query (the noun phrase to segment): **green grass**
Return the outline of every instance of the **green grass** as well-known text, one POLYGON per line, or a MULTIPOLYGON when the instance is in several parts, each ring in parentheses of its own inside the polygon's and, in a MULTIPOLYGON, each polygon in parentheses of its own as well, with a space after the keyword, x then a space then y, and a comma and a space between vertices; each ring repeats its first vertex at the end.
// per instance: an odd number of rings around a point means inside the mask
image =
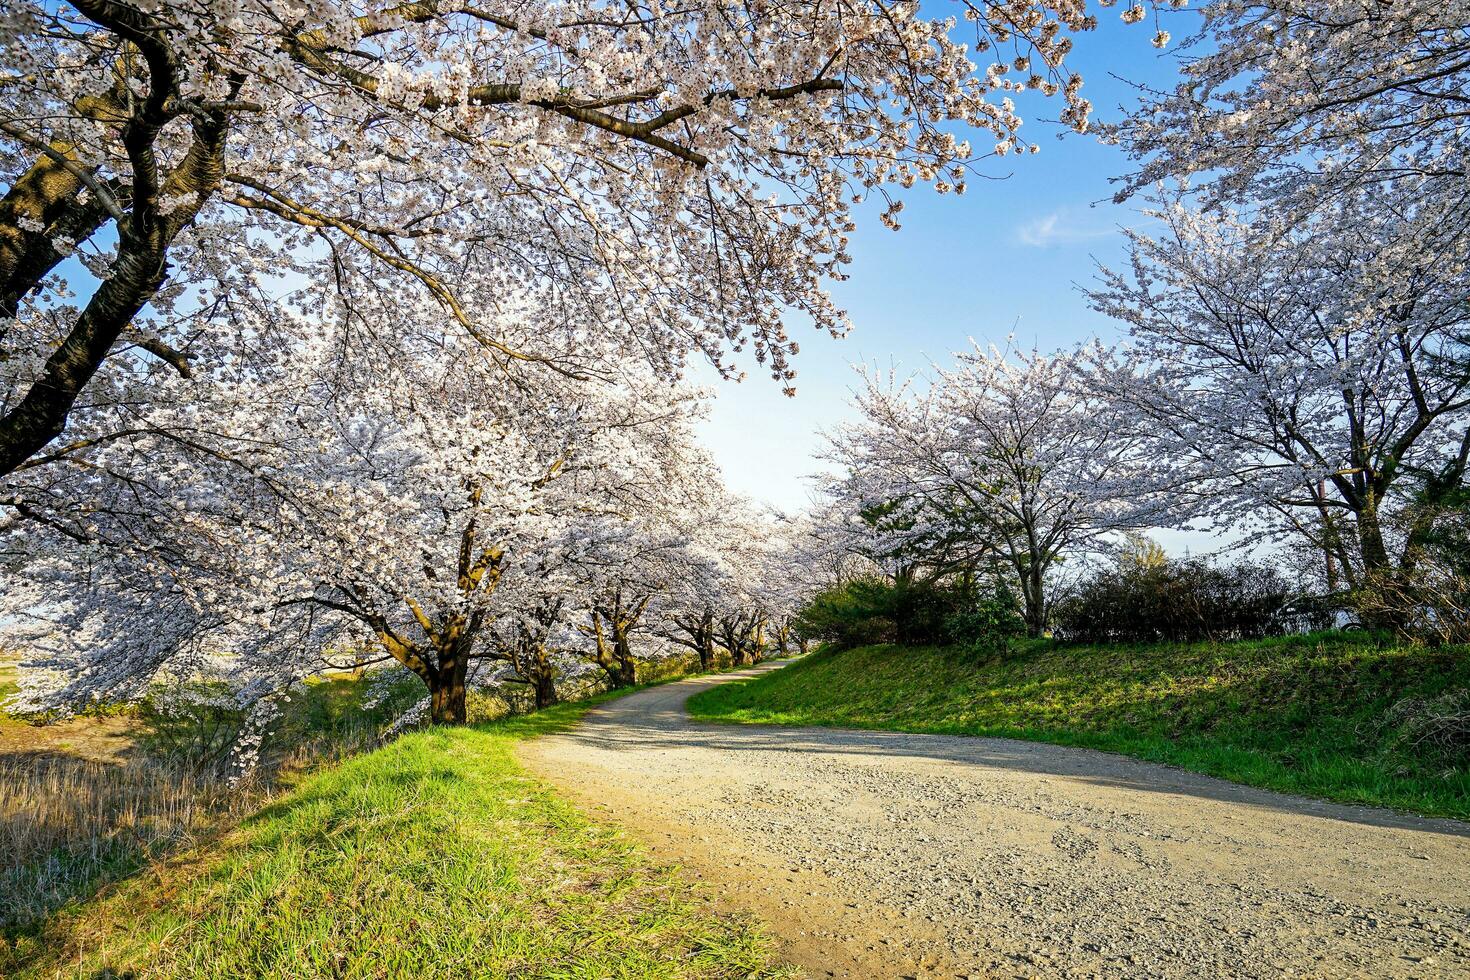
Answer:
POLYGON ((227 834, 53 918, 44 932, 22 938, 0 953, 0 976, 89 976, 319 978, 498 977, 537 978, 763 978, 789 975, 772 964, 767 944, 749 922, 713 913, 676 871, 660 868, 615 831, 589 820, 520 768, 511 752, 517 741, 575 723, 595 700, 472 728, 427 730, 319 772, 227 834))
POLYGON ((688 703, 693 716, 708 721, 843 727, 1010 737, 1113 751, 1253 785, 1340 801, 1380 805, 1426 814, 1470 818, 1470 773, 1462 760, 1412 744, 1385 714, 1396 701, 1470 689, 1470 647, 1427 649, 1399 646, 1370 634, 1323 634, 1223 644, 1127 646, 1069 646, 1041 640, 1021 643, 1010 653, 988 657, 953 648, 868 647, 842 652, 822 652, 777 672, 703 692, 688 703))

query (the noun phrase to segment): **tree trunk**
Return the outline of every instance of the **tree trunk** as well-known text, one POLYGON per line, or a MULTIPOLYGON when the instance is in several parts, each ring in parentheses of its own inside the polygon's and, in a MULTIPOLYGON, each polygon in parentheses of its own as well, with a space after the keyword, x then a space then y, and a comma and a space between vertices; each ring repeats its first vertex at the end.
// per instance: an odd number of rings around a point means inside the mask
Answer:
POLYGON ((1370 502, 1357 512, 1357 524, 1361 554, 1365 572, 1380 573, 1391 568, 1391 562, 1384 540, 1376 504, 1370 502))
MULTIPOLYGON (((168 275, 168 250, 181 229, 193 223, 203 204, 218 191, 223 177, 223 153, 228 121, 223 111, 211 111, 193 121, 193 139, 182 161, 159 183, 157 174, 135 171, 127 227, 119 226, 119 247, 107 275, 21 399, 0 418, 0 475, 12 472, 64 431, 71 409, 136 314, 154 298, 168 275), (159 209, 160 200, 185 201, 164 214, 159 209)), ((132 160, 153 160, 155 140, 176 114, 170 107, 178 81, 167 68, 163 77, 144 47, 151 82, 148 96, 122 125, 121 140, 132 160)), ((24 238, 6 244, 5 293, 24 297, 28 284, 13 277, 24 266, 44 267, 47 256, 28 256, 14 250, 38 244, 24 238)), ((120 29, 109 15, 120 11, 138 12, 119 4, 77 3, 83 14, 125 37, 132 30, 161 44, 152 27, 120 29)), ((55 210, 43 194, 26 206, 46 217, 55 210)), ((75 188, 66 174, 51 174, 53 193, 75 188)), ((244 80, 240 75, 229 87, 231 98, 244 80)), ((10 205, 21 206, 15 195, 6 194, 10 205)), ((72 216, 86 228, 85 216, 72 216)), ((46 175, 36 170, 37 182, 46 175)))
POLYGON ((613 644, 600 643, 597 659, 598 665, 606 672, 608 684, 611 689, 618 689, 631 686, 636 683, 636 664, 632 661, 631 652, 627 647, 626 640, 615 639, 613 644))
POLYGON ((467 721, 466 679, 468 664, 468 659, 451 659, 441 665, 429 682, 431 697, 430 721, 437 725, 464 725, 467 721))
POLYGON ((1357 584, 1363 591, 1363 597, 1368 601, 1360 603, 1359 610, 1366 626, 1382 629, 1402 630, 1409 619, 1409 610, 1405 607, 1405 593, 1402 587, 1406 582, 1404 571, 1395 567, 1388 553, 1375 503, 1371 501, 1357 512, 1357 527, 1362 566, 1362 574, 1357 584))
MULTIPOLYGON (((1337 556, 1341 549, 1341 543, 1334 516, 1324 504, 1318 503, 1319 518, 1322 526, 1321 545, 1324 558, 1324 569, 1326 586, 1328 593, 1335 593, 1341 588, 1341 576, 1338 565, 1337 556)), ((1326 480, 1318 480, 1316 499, 1323 502, 1327 499, 1326 480)))
POLYGON ((615 666, 618 677, 617 687, 628 687, 636 684, 636 661, 633 655, 626 631, 619 626, 614 626, 614 648, 615 666))
POLYGON ((726 626, 721 629, 723 642, 731 658, 732 666, 738 667, 747 665, 745 645, 738 629, 733 626, 726 626))
POLYGON ((557 701, 557 696, 555 687, 554 678, 549 670, 542 670, 538 669, 533 681, 533 686, 536 710, 540 710, 554 705, 557 701))
POLYGON ((698 643, 698 654, 702 671, 711 671, 715 664, 715 631, 712 611, 706 610, 702 617, 696 638, 698 643))
POLYGON ((1025 608, 1025 618, 1028 636, 1038 638, 1043 635, 1046 625, 1046 611, 1043 579, 1039 565, 1033 562, 1022 575, 1022 590, 1025 608))

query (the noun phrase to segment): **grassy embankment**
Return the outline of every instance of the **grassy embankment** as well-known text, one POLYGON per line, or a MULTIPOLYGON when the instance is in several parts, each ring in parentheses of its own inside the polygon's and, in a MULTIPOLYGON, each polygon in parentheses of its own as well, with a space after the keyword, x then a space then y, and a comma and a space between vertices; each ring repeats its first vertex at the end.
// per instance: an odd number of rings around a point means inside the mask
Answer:
POLYGON ((9 977, 96 976, 308 978, 462 976, 548 978, 774 977, 787 975, 770 960, 767 944, 749 923, 713 913, 678 873, 658 867, 613 830, 590 821, 521 770, 511 752, 516 741, 571 725, 595 700, 470 728, 420 732, 313 773, 288 793, 230 831, 175 856, 51 917, 42 927, 11 938, 0 954, 0 974, 9 977))
POLYGON ((1407 648, 1368 634, 1322 634, 1219 644, 1120 646, 1070 646, 1047 641, 1024 641, 1005 654, 985 655, 959 649, 878 647, 820 653, 777 672, 713 689, 690 700, 690 712, 706 721, 826 726, 1009 737, 1108 750, 1267 788, 1347 802, 1380 805, 1426 814, 1470 818, 1470 775, 1462 756, 1433 746, 1433 700, 1458 697, 1461 710, 1470 702, 1470 648, 1407 648))

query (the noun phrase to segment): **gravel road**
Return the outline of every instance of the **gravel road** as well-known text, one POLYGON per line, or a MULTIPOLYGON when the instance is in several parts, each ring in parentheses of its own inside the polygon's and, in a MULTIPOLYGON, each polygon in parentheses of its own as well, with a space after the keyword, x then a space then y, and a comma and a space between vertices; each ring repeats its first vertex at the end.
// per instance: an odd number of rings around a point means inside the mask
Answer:
POLYGON ((1115 978, 1470 977, 1470 825, 1289 797, 1104 753, 998 739, 694 724, 682 708, 687 697, 726 678, 713 676, 650 689, 598 708, 574 731, 526 743, 520 753, 528 766, 592 809, 625 825, 657 854, 706 880, 721 907, 757 914, 782 943, 785 956, 814 977, 890 978, 1095 977, 1115 978))

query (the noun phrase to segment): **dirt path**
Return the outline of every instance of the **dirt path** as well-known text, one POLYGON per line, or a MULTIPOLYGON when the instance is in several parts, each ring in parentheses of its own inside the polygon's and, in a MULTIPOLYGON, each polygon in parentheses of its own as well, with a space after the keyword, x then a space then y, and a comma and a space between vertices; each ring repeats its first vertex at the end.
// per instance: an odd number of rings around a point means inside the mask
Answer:
POLYGON ((760 915, 784 944, 786 956, 815 977, 889 978, 902 977, 1179 977, 1470 977, 1470 825, 1303 800, 1102 753, 1006 740, 811 729, 696 725, 686 717, 683 701, 722 678, 699 678, 635 694, 594 711, 575 731, 525 744, 524 761, 576 798, 625 824, 662 858, 682 864, 718 886, 719 902, 760 915))

